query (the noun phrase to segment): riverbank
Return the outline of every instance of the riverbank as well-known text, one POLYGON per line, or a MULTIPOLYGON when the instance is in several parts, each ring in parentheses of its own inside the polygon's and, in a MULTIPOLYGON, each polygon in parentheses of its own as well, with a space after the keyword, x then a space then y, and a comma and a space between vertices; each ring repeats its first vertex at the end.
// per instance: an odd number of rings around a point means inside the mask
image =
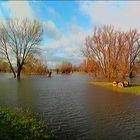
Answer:
POLYGON ((140 95, 140 84, 130 84, 130 86, 122 88, 114 87, 113 88, 112 82, 90 82, 88 83, 93 84, 98 86, 102 86, 114 91, 128 93, 139 95, 140 95))
POLYGON ((33 139, 40 140, 54 140, 55 138, 52 133, 48 131, 45 125, 41 121, 37 121, 34 117, 28 114, 24 111, 20 109, 11 110, 6 108, 7 109, 0 108, 0 139, 12 140, 13 139, 24 139, 29 140, 33 139))

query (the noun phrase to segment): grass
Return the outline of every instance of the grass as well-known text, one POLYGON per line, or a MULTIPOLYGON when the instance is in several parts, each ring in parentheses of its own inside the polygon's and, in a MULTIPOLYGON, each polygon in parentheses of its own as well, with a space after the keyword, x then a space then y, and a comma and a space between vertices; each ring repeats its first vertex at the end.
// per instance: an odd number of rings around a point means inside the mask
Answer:
POLYGON ((13 110, 0 108, 0 139, 3 140, 52 140, 56 139, 54 135, 51 132, 47 131, 47 127, 42 123, 44 122, 38 121, 33 117, 26 112, 19 109, 13 110))
POLYGON ((90 84, 92 84, 105 87, 114 91, 128 93, 137 94, 135 95, 140 95, 140 84, 130 84, 130 86, 122 88, 114 87, 112 86, 112 82, 90 82, 90 84))

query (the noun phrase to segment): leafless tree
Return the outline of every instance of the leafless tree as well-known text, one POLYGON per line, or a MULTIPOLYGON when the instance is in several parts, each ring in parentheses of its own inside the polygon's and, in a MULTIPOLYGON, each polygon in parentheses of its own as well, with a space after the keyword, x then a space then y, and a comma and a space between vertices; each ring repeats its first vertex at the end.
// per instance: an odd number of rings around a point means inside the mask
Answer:
POLYGON ((111 26, 102 26, 104 27, 96 28, 95 28, 92 36, 88 36, 86 39, 85 48, 84 46, 83 53, 87 58, 89 60, 95 61, 99 67, 99 68, 101 72, 104 76, 105 77, 111 79, 109 78, 121 77, 125 78, 127 73, 131 79, 135 66, 135 63, 140 54, 140 37, 137 31, 138 30, 131 30, 128 32, 124 32, 117 30, 116 30, 111 26))
POLYGON ((8 62, 12 72, 13 72, 14 78, 20 78, 21 71, 25 62, 26 58, 27 60, 28 55, 35 53, 37 49, 37 46, 41 43, 43 30, 41 25, 38 21, 34 20, 32 21, 28 19, 18 20, 20 19, 12 19, 8 20, 0 25, 0 52, 4 55, 8 62), (13 65, 12 60, 17 65, 15 66, 13 65), (14 66, 15 67, 17 68, 15 70, 14 66))
POLYGON ((127 46, 126 44, 127 49, 126 58, 128 62, 129 68, 129 77, 132 78, 133 76, 133 72, 135 67, 135 63, 137 59, 140 54, 140 37, 137 31, 138 30, 131 30, 125 34, 125 36, 127 40, 127 46))
POLYGON ((4 28, 1 27, 0 30, 0 51, 2 55, 6 58, 9 64, 11 71, 13 72, 14 78, 16 78, 16 74, 11 62, 9 54, 10 50, 8 43, 8 36, 5 31, 4 28))

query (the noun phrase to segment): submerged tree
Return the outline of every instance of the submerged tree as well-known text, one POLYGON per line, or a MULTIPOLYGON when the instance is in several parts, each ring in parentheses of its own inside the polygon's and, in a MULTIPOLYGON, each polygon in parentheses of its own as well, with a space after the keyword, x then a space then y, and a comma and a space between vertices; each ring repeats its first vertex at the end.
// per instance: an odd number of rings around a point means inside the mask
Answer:
POLYGON ((32 21, 28 19, 18 20, 20 19, 12 19, 8 20, 0 25, 0 51, 2 55, 6 58, 9 64, 10 68, 13 73, 15 79, 17 77, 19 80, 21 72, 26 60, 29 55, 35 53, 37 49, 37 47, 40 43, 42 39, 41 39, 43 31, 41 24, 38 21, 34 20, 32 21))
POLYGON ((72 64, 69 62, 63 62, 63 63, 56 66, 57 73, 59 73, 68 74, 72 72, 72 64))

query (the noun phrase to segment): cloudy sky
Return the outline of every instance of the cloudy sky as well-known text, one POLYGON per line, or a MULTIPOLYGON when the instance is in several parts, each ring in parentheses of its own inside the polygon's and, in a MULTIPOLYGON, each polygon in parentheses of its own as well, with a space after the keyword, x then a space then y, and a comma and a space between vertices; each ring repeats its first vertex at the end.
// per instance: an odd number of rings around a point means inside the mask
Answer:
POLYGON ((0 3, 0 21, 4 20, 4 19, 12 17, 21 18, 27 17, 31 19, 38 19, 42 23, 44 28, 44 32, 43 41, 40 47, 42 50, 42 57, 46 60, 49 67, 52 68, 57 64, 64 60, 69 61, 74 64, 77 65, 83 60, 83 56, 82 56, 80 51, 84 44, 85 37, 92 33, 94 27, 104 25, 112 25, 118 28, 123 30, 127 30, 131 28, 135 28, 140 29, 140 1, 112 1, 106 2, 108 1, 4 1, 0 3))

